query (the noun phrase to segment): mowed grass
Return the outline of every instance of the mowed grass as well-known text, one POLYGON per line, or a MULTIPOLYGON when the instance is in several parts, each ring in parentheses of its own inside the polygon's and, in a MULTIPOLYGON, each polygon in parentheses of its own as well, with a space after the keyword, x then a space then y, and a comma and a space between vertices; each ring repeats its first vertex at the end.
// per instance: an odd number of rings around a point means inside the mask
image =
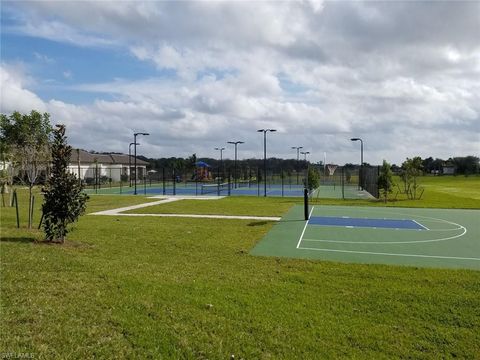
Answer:
MULTIPOLYGON (((1 208, 1 327, 0 348, 2 352, 33 353, 36 358, 106 358, 227 359, 232 353, 238 359, 395 358, 478 358, 480 353, 480 272, 467 270, 446 270, 255 257, 249 255, 249 250, 275 225, 270 222, 234 220, 136 217, 83 216, 63 246, 33 243, 43 238, 41 231, 25 229, 27 196, 21 192, 22 229, 16 229, 15 209, 1 208)), ((224 200, 170 203, 161 206, 186 205, 191 212, 197 206, 213 204, 219 212, 232 207, 239 209, 268 209, 268 215, 278 214, 298 199, 229 198, 224 200), (224 209, 218 204, 228 200, 224 209)), ((88 213, 153 200, 131 196, 91 196, 88 213)))
POLYGON ((259 216, 282 216, 293 204, 298 203, 302 199, 288 198, 270 198, 266 199, 262 197, 255 197, 240 196, 236 197, 227 197, 219 199, 209 200, 181 200, 169 203, 161 204, 128 211, 124 213, 154 214, 159 213, 182 214, 199 214, 222 215, 236 215, 259 216))

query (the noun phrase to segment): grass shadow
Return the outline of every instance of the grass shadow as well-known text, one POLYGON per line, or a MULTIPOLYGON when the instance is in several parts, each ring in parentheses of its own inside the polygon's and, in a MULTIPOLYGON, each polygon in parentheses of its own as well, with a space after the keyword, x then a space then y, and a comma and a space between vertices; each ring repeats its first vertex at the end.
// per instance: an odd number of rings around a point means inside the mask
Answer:
POLYGON ((32 237, 2 237, 1 239, 0 237, 0 242, 22 243, 34 243, 38 240, 32 237))
POLYGON ((248 226, 262 226, 267 224, 271 221, 254 221, 256 222, 251 222, 246 225, 248 226))

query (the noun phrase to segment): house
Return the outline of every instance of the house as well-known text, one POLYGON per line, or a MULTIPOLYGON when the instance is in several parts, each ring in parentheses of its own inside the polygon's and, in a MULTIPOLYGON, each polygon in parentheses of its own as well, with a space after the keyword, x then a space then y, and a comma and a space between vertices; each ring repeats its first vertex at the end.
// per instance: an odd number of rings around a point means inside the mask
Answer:
MULTIPOLYGON (((135 157, 124 154, 102 154, 90 153, 81 149, 73 149, 72 151, 68 168, 70 172, 76 174, 80 179, 88 181, 89 179, 100 178, 112 179, 110 181, 128 181, 130 175, 131 173, 133 178, 135 175, 134 167, 135 157)), ((137 158, 136 163, 138 175, 138 179, 143 179, 147 174, 146 170, 147 162, 137 158)))
POLYGON ((456 169, 455 165, 451 164, 446 164, 442 166, 442 171, 443 175, 454 175, 456 170, 456 169))

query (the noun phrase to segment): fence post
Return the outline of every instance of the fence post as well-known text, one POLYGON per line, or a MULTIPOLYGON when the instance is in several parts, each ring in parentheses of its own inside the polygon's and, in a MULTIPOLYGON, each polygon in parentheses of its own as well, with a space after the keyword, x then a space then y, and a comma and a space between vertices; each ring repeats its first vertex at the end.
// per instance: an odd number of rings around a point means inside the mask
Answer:
POLYGON ((18 205, 18 201, 16 188, 14 191, 13 198, 12 202, 15 202, 16 210, 16 216, 17 224, 17 228, 20 228, 19 214, 18 205))
POLYGON ((257 196, 260 196, 260 168, 257 168, 257 196))
POLYGON ((173 179, 172 179, 173 181, 173 194, 175 197, 176 193, 176 181, 175 168, 173 168, 172 173, 173 177, 172 175, 173 179))
POLYGON ((284 173, 282 168, 281 173, 281 189, 282 197, 284 197, 284 173))
POLYGON ((231 194, 231 180, 230 175, 231 177, 230 170, 228 170, 228 195, 229 197, 231 194))
POLYGON ((165 176, 165 168, 162 168, 162 175, 163 191, 163 195, 167 194, 166 193, 166 189, 165 176))

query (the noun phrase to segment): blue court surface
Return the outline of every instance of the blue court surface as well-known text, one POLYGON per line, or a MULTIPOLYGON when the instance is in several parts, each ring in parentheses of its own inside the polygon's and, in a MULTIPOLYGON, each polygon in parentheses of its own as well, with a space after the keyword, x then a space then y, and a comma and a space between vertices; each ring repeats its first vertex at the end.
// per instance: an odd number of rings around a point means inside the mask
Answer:
POLYGON ((428 230, 425 226, 421 225, 417 221, 409 219, 396 219, 362 218, 340 217, 311 217, 308 223, 310 225, 333 226, 345 227, 356 228, 354 227, 371 228, 402 229, 423 230, 428 230))
MULTIPOLYGON (((201 184, 184 186, 182 183, 174 189, 171 187, 166 187, 164 190, 163 187, 137 187, 137 193, 149 195, 182 195, 199 196, 203 195, 214 196, 218 195, 221 196, 264 196, 264 187, 253 186, 251 187, 239 187, 235 189, 233 185, 229 190, 227 186, 219 189, 215 186, 202 186, 201 184)), ((282 188, 281 186, 272 185, 267 187, 267 196, 273 196, 278 197, 282 196, 289 197, 303 197, 303 186, 291 185, 287 185, 282 188)), ((123 191, 123 194, 133 194, 135 190, 129 189, 123 191)))

